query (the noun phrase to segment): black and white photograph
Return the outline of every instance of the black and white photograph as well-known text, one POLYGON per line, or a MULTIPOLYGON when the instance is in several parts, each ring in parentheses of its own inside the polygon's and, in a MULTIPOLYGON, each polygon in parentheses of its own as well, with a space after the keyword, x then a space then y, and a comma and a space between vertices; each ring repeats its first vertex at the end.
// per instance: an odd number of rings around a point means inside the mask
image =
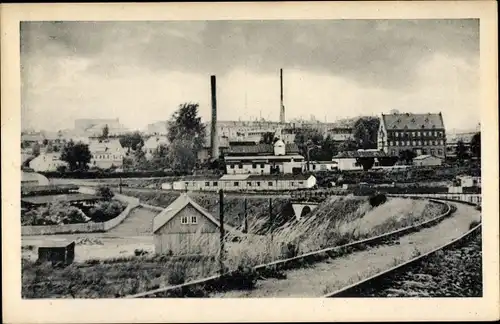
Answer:
POLYGON ((315 298, 329 300, 348 298, 481 298, 485 296, 482 167, 485 154, 481 77, 481 19, 463 18, 391 19, 256 19, 180 20, 25 20, 19 22, 20 115, 20 177, 19 214, 10 217, 20 224, 20 291, 22 300, 84 299, 233 298, 315 298))

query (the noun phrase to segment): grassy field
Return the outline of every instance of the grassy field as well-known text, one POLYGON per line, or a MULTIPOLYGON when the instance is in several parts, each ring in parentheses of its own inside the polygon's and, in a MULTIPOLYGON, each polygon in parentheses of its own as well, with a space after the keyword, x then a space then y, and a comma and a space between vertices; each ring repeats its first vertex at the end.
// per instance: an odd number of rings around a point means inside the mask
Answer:
MULTIPOLYGON (((311 213, 309 217, 297 221, 293 218, 276 222, 275 228, 271 231, 267 214, 268 210, 267 201, 257 201, 249 215, 254 215, 251 221, 251 234, 239 236, 239 242, 227 242, 225 265, 227 269, 246 268, 260 264, 331 246, 339 245, 354 241, 364 237, 373 236, 431 218, 443 212, 443 207, 434 203, 401 199, 390 199, 383 205, 373 208, 368 204, 368 198, 347 196, 342 198, 332 197, 311 213)), ((23 297, 32 298, 63 297, 109 297, 122 296, 208 276, 218 271, 218 262, 212 258, 187 258, 147 255, 143 256, 103 260, 89 260, 85 262, 73 264, 65 268, 53 268, 49 265, 37 264, 33 261, 23 260, 23 297)), ((236 221, 238 209, 242 204, 241 198, 231 198, 228 203, 228 214, 236 221)), ((199 202, 213 212, 219 205, 210 198, 205 200, 198 198, 199 202)), ((176 197, 154 197, 152 198, 167 204, 176 197)), ((280 211, 277 205, 274 210, 280 211)))

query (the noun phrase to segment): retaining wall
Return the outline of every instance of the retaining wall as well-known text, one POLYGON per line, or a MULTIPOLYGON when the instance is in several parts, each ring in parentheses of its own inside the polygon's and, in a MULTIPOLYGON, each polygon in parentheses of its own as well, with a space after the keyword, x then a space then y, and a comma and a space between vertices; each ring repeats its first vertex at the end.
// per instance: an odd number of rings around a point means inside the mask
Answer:
POLYGON ((124 211, 114 218, 105 222, 99 223, 94 223, 94 222, 75 224, 53 225, 29 226, 21 226, 21 235, 25 236, 36 235, 66 234, 71 233, 81 233, 102 232, 107 231, 115 227, 123 221, 130 213, 133 209, 139 206, 139 199, 118 194, 115 194, 114 199, 128 204, 124 211))

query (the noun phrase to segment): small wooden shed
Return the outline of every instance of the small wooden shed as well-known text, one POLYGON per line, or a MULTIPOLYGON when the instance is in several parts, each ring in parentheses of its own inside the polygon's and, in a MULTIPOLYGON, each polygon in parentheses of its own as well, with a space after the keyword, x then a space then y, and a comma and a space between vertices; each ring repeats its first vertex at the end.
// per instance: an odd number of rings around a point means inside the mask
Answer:
POLYGON ((74 261, 75 253, 75 241, 51 241, 45 243, 38 248, 38 261, 44 262, 48 261, 54 264, 59 262, 67 265, 72 263, 74 261))
MULTIPOLYGON (((155 249, 155 253, 160 254, 185 255, 214 255, 218 254, 220 245, 220 222, 206 210, 189 197, 187 193, 182 193, 175 201, 156 216, 153 221, 153 228, 155 249)), ((234 228, 224 225, 225 231, 234 231, 234 228)))

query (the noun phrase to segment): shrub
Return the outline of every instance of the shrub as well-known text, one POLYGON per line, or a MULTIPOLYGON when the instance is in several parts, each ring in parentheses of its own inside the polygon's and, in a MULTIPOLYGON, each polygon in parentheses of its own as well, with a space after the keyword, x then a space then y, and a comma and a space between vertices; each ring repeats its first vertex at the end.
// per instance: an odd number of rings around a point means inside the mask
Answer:
POLYGON ((378 194, 374 195, 369 198, 369 202, 372 207, 376 207, 381 205, 385 203, 387 200, 387 199, 386 195, 382 194, 378 194))
POLYGON ((30 210, 21 215, 21 219, 22 225, 34 226, 37 225, 58 225, 65 224, 84 223, 90 220, 80 209, 72 206, 67 202, 63 201, 55 201, 45 206, 30 210))
POLYGON ((136 249, 135 248, 134 253, 136 256, 140 256, 147 255, 149 252, 143 249, 136 249))
POLYGON ((126 207, 122 202, 114 200, 116 201, 104 201, 97 204, 92 208, 90 209, 89 213, 89 217, 95 222, 104 222, 112 219, 120 214, 126 207))
POLYGON ((110 201, 114 196, 114 194, 110 188, 106 186, 101 186, 97 188, 96 193, 98 195, 102 197, 107 201, 110 201))
POLYGON ((186 278, 186 268, 179 263, 176 263, 172 268, 169 273, 168 276, 168 283, 171 285, 179 285, 184 283, 186 278))

